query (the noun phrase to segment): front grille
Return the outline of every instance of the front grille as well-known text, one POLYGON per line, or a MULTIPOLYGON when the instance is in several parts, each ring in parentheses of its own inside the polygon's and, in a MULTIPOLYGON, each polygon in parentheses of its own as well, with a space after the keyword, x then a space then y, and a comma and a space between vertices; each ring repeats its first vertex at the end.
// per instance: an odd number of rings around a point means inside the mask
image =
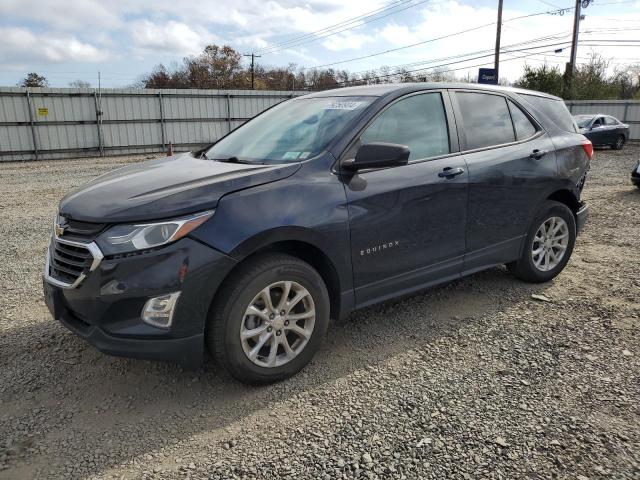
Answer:
POLYGON ((62 234, 62 238, 66 238, 83 241, 93 241, 101 231, 103 231, 106 225, 104 224, 91 223, 68 219, 60 216, 57 220, 58 224, 64 227, 64 233, 62 234))
POLYGON ((94 259, 92 254, 87 247, 76 244, 61 243, 58 239, 53 239, 49 251, 49 275, 56 280, 69 284, 74 284, 84 272, 90 268, 94 259))

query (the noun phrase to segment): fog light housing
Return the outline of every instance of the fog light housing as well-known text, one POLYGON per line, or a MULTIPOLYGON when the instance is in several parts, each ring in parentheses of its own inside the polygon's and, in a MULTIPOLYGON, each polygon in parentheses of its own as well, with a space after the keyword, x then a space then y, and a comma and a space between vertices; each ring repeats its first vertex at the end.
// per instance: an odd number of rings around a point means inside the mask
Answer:
POLYGON ((175 292, 148 299, 145 304, 141 316, 142 321, 155 327, 168 329, 171 325, 176 303, 180 295, 180 292, 175 292))

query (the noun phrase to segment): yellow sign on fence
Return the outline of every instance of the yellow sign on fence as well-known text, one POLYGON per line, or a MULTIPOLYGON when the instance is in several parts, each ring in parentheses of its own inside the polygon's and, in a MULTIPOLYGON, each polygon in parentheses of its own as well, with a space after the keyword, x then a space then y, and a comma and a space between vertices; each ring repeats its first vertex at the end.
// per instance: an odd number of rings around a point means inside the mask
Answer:
POLYGON ((48 116, 48 112, 49 114, 48 108, 38 108, 37 110, 37 114, 40 116, 48 116))

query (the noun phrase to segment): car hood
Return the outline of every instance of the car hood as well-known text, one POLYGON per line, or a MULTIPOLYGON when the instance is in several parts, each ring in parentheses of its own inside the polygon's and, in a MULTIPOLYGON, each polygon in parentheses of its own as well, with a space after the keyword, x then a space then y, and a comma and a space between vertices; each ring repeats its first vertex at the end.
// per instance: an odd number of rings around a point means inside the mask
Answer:
POLYGON ((300 163, 285 165, 253 165, 221 162, 195 158, 188 153, 174 156, 133 164, 102 175, 66 195, 60 202, 59 211, 63 217, 80 221, 96 223, 116 223, 151 220, 174 217, 203 210, 215 208, 220 198, 228 193, 279 180, 290 176, 300 168, 300 163))

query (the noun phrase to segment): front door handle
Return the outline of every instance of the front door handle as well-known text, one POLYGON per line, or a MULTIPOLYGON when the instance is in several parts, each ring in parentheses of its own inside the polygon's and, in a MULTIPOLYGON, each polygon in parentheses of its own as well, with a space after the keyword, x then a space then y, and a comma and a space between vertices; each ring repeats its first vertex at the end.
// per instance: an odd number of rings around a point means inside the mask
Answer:
POLYGON ((536 149, 530 154, 530 158, 533 159, 538 160, 548 153, 546 150, 536 149))
POLYGON ((443 169, 443 171, 438 173, 439 178, 453 179, 455 176, 460 175, 464 173, 464 169, 459 167, 457 168, 447 167, 443 169))

